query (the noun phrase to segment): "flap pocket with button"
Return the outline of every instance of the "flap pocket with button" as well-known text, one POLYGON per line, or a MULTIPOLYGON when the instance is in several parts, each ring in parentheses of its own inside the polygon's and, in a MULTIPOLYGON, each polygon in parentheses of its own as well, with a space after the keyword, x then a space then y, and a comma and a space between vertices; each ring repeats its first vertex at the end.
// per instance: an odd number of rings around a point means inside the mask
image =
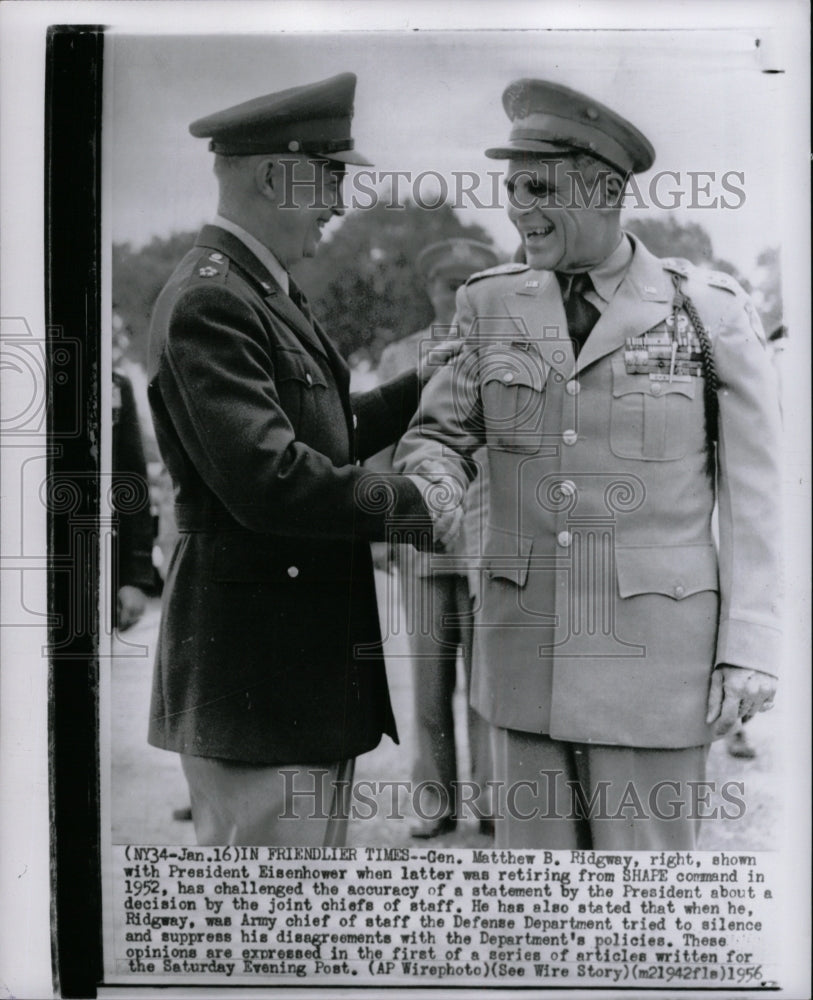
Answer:
POLYGON ((686 546, 666 546, 616 547, 615 555, 619 592, 621 599, 647 593, 658 593, 678 600, 703 591, 719 591, 716 550, 713 545, 690 545, 686 546))
POLYGON ((698 376, 690 376, 685 380, 652 379, 648 374, 627 373, 623 354, 618 354, 612 358, 612 395, 610 426, 610 449, 616 457, 654 461, 678 460, 685 457, 691 450, 705 447, 703 415, 704 409, 702 392, 697 392, 698 376))
POLYGON ((510 581, 523 588, 527 581, 533 543, 533 537, 508 531, 489 525, 486 531, 484 565, 488 579, 501 579, 510 581))
POLYGON ((550 369, 533 343, 492 345, 482 351, 480 357, 480 382, 487 443, 492 448, 533 454, 541 446, 545 399, 545 386, 550 369))
POLYGON ((327 383, 315 362, 306 354, 302 352, 278 347, 276 361, 276 382, 294 381, 302 383, 304 387, 311 387, 320 386, 326 389, 327 383))

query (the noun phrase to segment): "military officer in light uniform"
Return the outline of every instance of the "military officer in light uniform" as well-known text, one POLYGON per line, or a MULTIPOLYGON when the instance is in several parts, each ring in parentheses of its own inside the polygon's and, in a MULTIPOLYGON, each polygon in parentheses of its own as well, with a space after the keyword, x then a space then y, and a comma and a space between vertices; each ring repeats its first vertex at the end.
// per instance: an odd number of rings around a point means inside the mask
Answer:
POLYGON ((486 154, 507 161, 508 212, 521 237, 527 260, 474 275, 458 293, 456 322, 467 344, 458 359, 432 381, 396 454, 395 466, 459 488, 472 472, 470 456, 485 443, 489 469, 489 506, 481 606, 475 625, 473 705, 494 727, 495 776, 504 794, 497 830, 497 846, 685 849, 695 844, 708 744, 735 723, 773 705, 779 645, 777 594, 779 578, 779 413, 776 386, 763 332, 751 302, 732 278, 674 259, 658 260, 620 227, 619 199, 629 174, 650 168, 655 150, 634 126, 593 99, 551 82, 523 79, 508 86, 503 103, 513 126, 508 142, 486 154), (710 519, 719 507, 719 550, 713 543, 710 519))
MULTIPOLYGON (((465 522, 456 545, 444 554, 419 553, 411 546, 398 547, 399 579, 412 664, 415 717, 414 783, 426 783, 426 796, 420 800, 423 815, 410 831, 416 839, 428 839, 455 830, 460 803, 453 705, 458 647, 462 651, 467 701, 471 674, 471 601, 466 563, 455 559, 455 554, 476 558, 480 532, 482 477, 477 475, 467 493, 465 522)), ((495 265, 498 257, 490 247, 473 239, 455 238, 435 243, 425 248, 415 261, 435 313, 432 324, 388 346, 382 354, 378 372, 381 379, 389 379, 417 367, 420 350, 435 340, 447 339, 454 314, 456 291, 472 273, 495 265)), ((492 828, 487 782, 490 777, 490 728, 470 705, 467 720, 473 794, 467 796, 466 809, 478 818, 480 831, 490 835, 492 828)), ((393 449, 387 450, 386 463, 390 469, 393 449)))
POLYGON ((350 74, 268 95, 195 121, 191 135, 210 139, 219 189, 218 210, 162 291, 152 314, 149 391, 158 444, 173 481, 179 537, 167 573, 151 704, 149 741, 179 754, 189 789, 198 843, 339 845, 347 834, 342 792, 350 786, 355 756, 376 746, 384 733, 397 740, 384 668, 369 542, 387 537, 393 516, 408 524, 416 540, 430 520, 418 484, 403 476, 376 477, 359 467, 362 460, 398 439, 417 403, 421 380, 415 370, 366 394, 350 396, 348 367, 311 313, 289 272, 298 261, 315 255, 324 226, 343 211, 340 186, 347 164, 369 163, 354 150, 350 130, 356 79, 350 74))

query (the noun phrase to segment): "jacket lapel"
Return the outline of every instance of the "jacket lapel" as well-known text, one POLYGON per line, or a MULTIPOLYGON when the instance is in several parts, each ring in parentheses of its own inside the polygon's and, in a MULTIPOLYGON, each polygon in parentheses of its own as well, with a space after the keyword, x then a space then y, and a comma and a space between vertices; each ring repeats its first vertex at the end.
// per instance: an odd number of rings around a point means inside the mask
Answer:
POLYGON ((670 311, 673 292, 670 280, 661 263, 637 240, 633 238, 634 254, 625 278, 590 333, 576 361, 575 371, 580 372, 593 363, 618 349, 628 338, 638 336, 664 320, 670 311))
POLYGON ((269 309, 282 319, 289 328, 301 339, 314 349, 323 355, 327 354, 324 344, 308 320, 285 293, 269 272, 243 242, 232 234, 214 225, 208 225, 203 228, 196 241, 196 245, 217 250, 229 258, 254 283, 269 309))
POLYGON ((574 367, 574 354, 567 330, 567 323, 558 282, 553 272, 529 271, 524 274, 525 284, 503 297, 504 306, 518 333, 522 339, 530 339, 536 346, 547 365, 567 378, 571 375, 574 367))

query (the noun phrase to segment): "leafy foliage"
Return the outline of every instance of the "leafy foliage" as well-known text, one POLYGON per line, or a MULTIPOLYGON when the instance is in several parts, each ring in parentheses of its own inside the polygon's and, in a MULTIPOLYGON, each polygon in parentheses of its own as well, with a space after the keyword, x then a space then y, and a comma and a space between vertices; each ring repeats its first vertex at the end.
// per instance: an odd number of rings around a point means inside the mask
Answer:
POLYGON ((307 263, 297 277, 310 300, 315 313, 337 344, 341 352, 353 363, 365 358, 375 365, 385 345, 425 326, 432 320, 432 310, 414 261, 424 247, 440 240, 462 237, 492 244, 492 238, 478 225, 464 225, 448 204, 430 211, 410 202, 396 208, 381 200, 373 208, 353 213, 321 248, 315 260, 307 263))

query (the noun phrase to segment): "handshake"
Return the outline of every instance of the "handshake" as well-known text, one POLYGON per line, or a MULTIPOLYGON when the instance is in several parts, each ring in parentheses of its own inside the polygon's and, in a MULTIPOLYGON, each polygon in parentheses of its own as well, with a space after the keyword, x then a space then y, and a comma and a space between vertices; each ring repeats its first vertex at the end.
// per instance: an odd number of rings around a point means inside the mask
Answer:
POLYGON ((458 478, 445 470, 439 463, 427 462, 422 465, 420 474, 409 474, 408 478, 416 485, 432 518, 434 539, 436 549, 443 551, 453 542, 459 532, 463 518, 463 503, 466 491, 465 484, 458 478))

